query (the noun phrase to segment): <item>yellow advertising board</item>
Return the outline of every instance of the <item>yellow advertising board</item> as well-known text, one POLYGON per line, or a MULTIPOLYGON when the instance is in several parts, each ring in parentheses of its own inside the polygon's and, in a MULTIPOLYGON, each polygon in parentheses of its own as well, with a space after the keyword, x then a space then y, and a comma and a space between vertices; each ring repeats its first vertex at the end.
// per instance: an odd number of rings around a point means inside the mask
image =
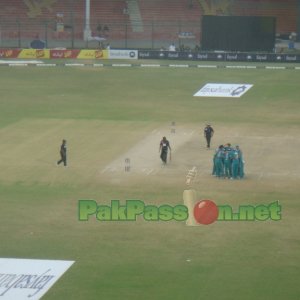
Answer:
POLYGON ((49 59, 50 57, 50 50, 48 49, 22 49, 18 56, 18 58, 27 59, 25 58, 33 59, 37 58, 42 59, 49 59))
POLYGON ((80 51, 77 57, 79 59, 108 59, 108 50, 91 50, 83 49, 85 50, 80 50, 80 51))

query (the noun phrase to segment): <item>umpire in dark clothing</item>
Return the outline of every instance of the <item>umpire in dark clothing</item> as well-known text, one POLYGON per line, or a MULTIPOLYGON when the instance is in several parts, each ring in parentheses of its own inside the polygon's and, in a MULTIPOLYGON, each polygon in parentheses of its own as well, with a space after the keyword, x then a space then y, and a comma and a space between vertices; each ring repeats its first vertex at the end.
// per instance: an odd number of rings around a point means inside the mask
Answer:
POLYGON ((57 165, 61 164, 63 161, 63 163, 66 168, 67 164, 67 152, 66 141, 67 140, 63 139, 60 149, 60 154, 61 158, 57 163, 57 165))
POLYGON ((214 131, 210 124, 207 124, 204 130, 204 136, 206 139, 207 143, 207 147, 209 150, 210 146, 211 139, 214 133, 214 131))

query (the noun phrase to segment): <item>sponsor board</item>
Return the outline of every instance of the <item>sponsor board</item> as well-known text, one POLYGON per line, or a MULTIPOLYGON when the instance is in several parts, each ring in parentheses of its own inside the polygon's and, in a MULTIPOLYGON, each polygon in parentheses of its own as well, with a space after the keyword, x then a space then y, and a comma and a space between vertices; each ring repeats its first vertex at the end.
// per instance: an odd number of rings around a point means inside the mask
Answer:
POLYGON ((50 58, 53 59, 65 59, 69 58, 76 59, 80 51, 81 50, 69 50, 53 49, 55 50, 50 50, 50 58))
POLYGON ((0 49, 0 58, 17 58, 19 54, 22 51, 18 49, 0 49))
POLYGON ((209 83, 204 86, 196 93, 195 92, 194 96, 205 97, 231 97, 238 98, 240 97, 248 91, 253 85, 249 84, 234 84, 214 83, 209 83))
POLYGON ((21 59, 30 58, 28 59, 38 58, 43 59, 41 58, 48 59, 50 58, 50 50, 44 49, 46 50, 28 49, 22 49, 18 56, 18 58, 23 58, 21 59))
POLYGON ((108 58, 111 59, 137 59, 138 57, 138 51, 136 50, 119 50, 111 49, 110 51, 109 49, 108 58))
POLYGON ((228 61, 251 62, 283 62, 296 63, 300 62, 300 54, 286 54, 262 53, 264 54, 256 53, 244 53, 222 52, 187 52, 169 51, 147 50, 124 50, 120 49, 102 50, 81 49, 83 50, 73 49, 18 49, 0 48, 0 59, 11 58, 19 58, 32 59, 36 58, 45 59, 68 59, 66 58, 75 59, 109 59, 157 59, 180 60, 209 61, 228 61))
POLYGON ((19 300, 28 299, 37 300, 41 298, 53 285, 71 266, 75 262, 73 261, 45 260, 27 259, 0 258, 0 300, 19 300))
POLYGON ((108 57, 108 51, 106 50, 80 50, 79 54, 77 56, 78 59, 107 59, 108 57))
POLYGON ((285 55, 284 57, 286 62, 299 62, 300 56, 300 55, 285 55))
POLYGON ((300 62, 300 54, 291 55, 293 54, 276 54, 244 53, 222 52, 195 52, 197 53, 189 52, 177 52, 161 51, 149 50, 151 51, 140 50, 138 53, 138 57, 141 59, 171 59, 175 60, 177 59, 203 61, 228 61, 251 62, 300 62))

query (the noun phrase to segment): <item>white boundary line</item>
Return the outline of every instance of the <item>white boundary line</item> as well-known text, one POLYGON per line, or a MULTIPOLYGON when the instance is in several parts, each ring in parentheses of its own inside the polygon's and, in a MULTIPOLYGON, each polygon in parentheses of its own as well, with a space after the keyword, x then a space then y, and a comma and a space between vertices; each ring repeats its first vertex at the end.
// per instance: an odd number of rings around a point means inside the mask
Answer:
POLYGON ((43 67, 59 67, 63 66, 70 67, 131 67, 152 68, 157 67, 180 68, 205 68, 240 69, 259 69, 266 70, 264 69, 273 70, 300 70, 300 67, 296 66, 269 66, 263 65, 261 66, 257 65, 253 66, 247 65, 201 65, 191 64, 193 65, 185 64, 128 64, 124 63, 124 64, 120 63, 112 64, 95 63, 91 64, 81 63, 31 63, 30 61, 27 63, 23 61, 19 62, 17 61, 13 63, 12 61, 7 62, 0 59, 0 66, 8 66, 12 67, 17 66, 43 67))

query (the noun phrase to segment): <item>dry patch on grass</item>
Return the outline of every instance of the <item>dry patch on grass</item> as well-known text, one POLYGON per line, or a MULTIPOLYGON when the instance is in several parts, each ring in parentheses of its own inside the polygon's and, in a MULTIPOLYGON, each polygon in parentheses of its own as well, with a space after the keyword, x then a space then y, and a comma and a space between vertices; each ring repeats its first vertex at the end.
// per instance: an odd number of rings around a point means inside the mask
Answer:
POLYGON ((201 127, 196 124, 188 124, 177 126, 175 133, 171 133, 171 127, 147 122, 130 122, 90 120, 29 119, 8 126, 0 130, 1 143, 0 148, 1 153, 0 162, 1 171, 0 180, 4 182, 12 182, 62 184, 134 184, 140 180, 147 184, 160 185, 171 183, 184 185, 186 173, 194 166, 199 170, 195 185, 215 186, 216 179, 211 176, 213 150, 220 144, 230 142, 234 145, 239 144, 244 153, 246 177, 244 182, 269 182, 281 184, 300 179, 300 168, 296 161, 300 144, 300 136, 296 128, 262 128, 258 126, 215 125, 215 135, 212 141, 212 149, 207 151, 201 127), (163 167, 159 155, 159 143, 163 135, 169 139, 172 149, 172 159, 167 166, 163 167), (54 165, 59 157, 59 146, 64 137, 68 142, 68 168, 54 165), (125 172, 126 159, 130 159, 130 172, 125 172))
POLYGON ((83 184, 95 181, 99 170, 134 144, 143 136, 154 129, 154 125, 146 122, 124 122, 89 120, 33 119, 28 119, 15 123, 0 130, 0 136, 1 142, 0 149, 1 153, 0 162, 1 171, 0 180, 4 182, 22 182, 27 183, 40 182, 50 184, 62 183, 77 184, 83 184), (56 162, 59 158, 59 150, 62 138, 67 139, 68 153, 68 169, 61 166, 56 166, 56 162))

